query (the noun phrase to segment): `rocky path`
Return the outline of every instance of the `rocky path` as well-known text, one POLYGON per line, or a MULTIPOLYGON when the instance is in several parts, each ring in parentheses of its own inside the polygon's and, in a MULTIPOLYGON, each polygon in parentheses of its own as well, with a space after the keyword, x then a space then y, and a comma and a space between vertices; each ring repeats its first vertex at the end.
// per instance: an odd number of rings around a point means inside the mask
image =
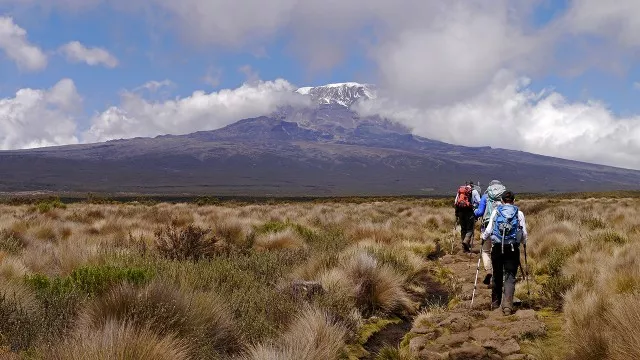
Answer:
MULTIPOLYGON (((490 310, 491 290, 482 283, 485 273, 481 265, 473 308, 470 305, 478 258, 477 252, 470 256, 465 254, 446 255, 439 260, 441 266, 450 271, 451 276, 459 286, 458 301, 453 301, 446 310, 434 310, 416 318, 410 331, 405 337, 410 353, 417 359, 446 359, 453 360, 472 359, 476 360, 491 359, 504 359, 513 360, 534 358, 522 352, 521 342, 543 336, 547 333, 547 328, 535 311, 522 306, 515 306, 516 312, 510 316, 504 316, 500 309, 490 310)), ((522 283, 518 283, 517 287, 526 286, 522 283)))

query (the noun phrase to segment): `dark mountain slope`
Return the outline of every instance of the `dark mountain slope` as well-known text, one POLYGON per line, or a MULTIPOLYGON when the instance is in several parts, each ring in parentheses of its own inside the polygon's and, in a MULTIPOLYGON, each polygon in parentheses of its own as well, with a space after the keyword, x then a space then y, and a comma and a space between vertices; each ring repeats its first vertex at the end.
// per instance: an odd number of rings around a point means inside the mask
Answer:
MULTIPOLYGON (((221 129, 190 134, 110 141, 105 143, 0 152, 0 191, 29 191, 33 190, 160 193, 169 194, 204 193, 258 195, 378 195, 451 193, 458 184, 468 179, 479 180, 485 184, 493 178, 499 178, 516 191, 588 191, 622 189, 637 189, 640 185, 640 172, 564 160, 514 151, 456 146, 395 131, 376 123, 377 119, 364 119, 350 128, 341 127, 338 135, 326 129, 304 127, 294 122, 285 121, 286 116, 246 119, 221 129)), ((321 115, 330 117, 332 108, 319 111, 321 115)))

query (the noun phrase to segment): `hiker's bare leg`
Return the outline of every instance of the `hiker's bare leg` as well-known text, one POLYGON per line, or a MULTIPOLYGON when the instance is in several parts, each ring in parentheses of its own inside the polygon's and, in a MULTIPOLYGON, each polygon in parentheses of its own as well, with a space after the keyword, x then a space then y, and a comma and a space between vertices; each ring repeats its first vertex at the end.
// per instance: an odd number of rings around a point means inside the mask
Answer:
POLYGON ((484 268, 487 274, 486 273, 485 280, 482 282, 487 285, 490 285, 491 278, 493 273, 491 258, 491 250, 492 244, 490 240, 486 240, 481 250, 481 255, 483 263, 484 268))

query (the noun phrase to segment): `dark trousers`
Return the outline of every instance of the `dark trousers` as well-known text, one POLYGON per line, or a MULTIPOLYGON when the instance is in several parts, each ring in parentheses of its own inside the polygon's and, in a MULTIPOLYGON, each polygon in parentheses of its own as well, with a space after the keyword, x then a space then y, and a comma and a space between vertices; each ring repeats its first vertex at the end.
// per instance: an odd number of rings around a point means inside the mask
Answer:
POLYGON ((504 254, 502 254, 502 248, 501 244, 494 244, 491 253, 491 258, 493 270, 493 275, 494 285, 492 291, 492 306, 495 307, 502 303, 503 308, 513 308, 513 297, 515 290, 516 275, 520 262, 520 253, 518 244, 509 245, 505 244, 504 249, 504 254), (504 284, 504 299, 502 298, 503 292, 503 278, 505 275, 504 284))
POLYGON ((461 241, 466 244, 470 243, 474 235, 475 219, 473 209, 467 210, 458 210, 456 213, 461 229, 461 241))

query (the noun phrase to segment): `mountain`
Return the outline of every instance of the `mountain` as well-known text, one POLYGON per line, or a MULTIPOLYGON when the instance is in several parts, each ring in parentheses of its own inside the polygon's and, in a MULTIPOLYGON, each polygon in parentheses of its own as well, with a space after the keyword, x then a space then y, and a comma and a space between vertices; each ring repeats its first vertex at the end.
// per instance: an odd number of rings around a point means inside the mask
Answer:
POLYGON ((217 195, 292 195, 329 196, 352 195, 450 194, 465 180, 476 180, 486 185, 492 179, 499 179, 516 192, 556 192, 640 189, 640 171, 629 170, 488 147, 469 147, 453 145, 412 135, 409 129, 381 117, 360 117, 346 105, 375 96, 371 86, 352 83, 345 83, 296 90, 312 97, 318 106, 307 108, 282 108, 273 114, 242 120, 221 129, 182 135, 165 135, 152 138, 136 138, 98 143, 0 152, 0 192, 34 191, 105 192, 148 193, 174 195, 212 194, 217 195))

